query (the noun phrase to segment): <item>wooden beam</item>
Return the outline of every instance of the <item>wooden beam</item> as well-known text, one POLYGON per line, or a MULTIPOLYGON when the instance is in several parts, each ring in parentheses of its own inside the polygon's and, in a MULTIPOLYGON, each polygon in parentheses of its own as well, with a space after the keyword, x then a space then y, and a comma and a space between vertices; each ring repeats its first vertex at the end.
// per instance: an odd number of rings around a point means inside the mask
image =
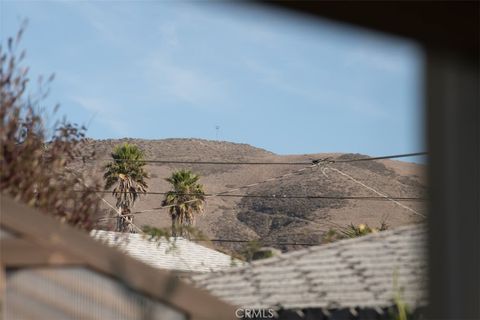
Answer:
POLYGON ((5 267, 22 267, 31 266, 31 267, 40 266, 77 265, 81 265, 85 262, 81 259, 70 255, 61 249, 52 247, 51 248, 47 248, 28 241, 24 239, 5 239, 0 243, 0 247, 2 263, 5 267))
MULTIPOLYGON (((6 269, 4 263, 3 265, 3 260, 1 260, 1 254, 0 256, 0 305, 3 306, 4 306, 4 301, 6 286, 6 269)), ((0 311, 1 313, 1 309, 0 311)))
POLYGON ((59 222, 53 218, 23 204, 19 204, 7 196, 0 194, 1 214, 1 225, 16 232, 25 239, 45 248, 57 248, 66 254, 79 258, 89 267, 103 273, 119 278, 127 285, 135 290, 142 292, 151 296, 198 319, 234 319, 235 308, 203 290, 196 288, 181 281, 174 275, 168 272, 151 267, 113 248, 108 247, 97 242, 86 233, 59 222))

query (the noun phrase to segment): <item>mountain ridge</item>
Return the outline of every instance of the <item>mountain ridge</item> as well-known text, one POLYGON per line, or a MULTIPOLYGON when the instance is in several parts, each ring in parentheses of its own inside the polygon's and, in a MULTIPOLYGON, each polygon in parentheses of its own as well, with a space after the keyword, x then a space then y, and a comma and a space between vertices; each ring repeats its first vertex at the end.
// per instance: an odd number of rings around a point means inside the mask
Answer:
MULTIPOLYGON (((234 194, 265 195, 344 196, 381 197, 372 190, 390 197, 425 197, 426 190, 424 165, 394 160, 374 160, 370 161, 339 163, 305 169, 299 165, 216 165, 147 163, 146 169, 150 174, 149 191, 164 192, 170 189, 165 179, 173 170, 185 168, 198 173, 207 193, 217 193, 248 185, 252 186, 238 190, 234 194)), ((197 227, 210 238, 223 239, 257 239, 266 242, 303 242, 320 243, 328 229, 351 224, 366 223, 376 228, 384 219, 391 228, 418 222, 426 211, 424 203, 419 201, 401 201, 412 212, 388 200, 304 199, 212 197, 207 199, 205 213, 197 218, 197 227)), ((278 155, 270 151, 245 144, 199 139, 164 139, 152 140, 127 138, 123 139, 88 140, 84 148, 85 153, 95 151, 96 159, 109 159, 113 146, 125 142, 134 143, 144 150, 146 159, 185 161, 207 161, 310 162, 314 159, 329 157, 344 160, 365 156, 358 154, 322 153, 295 155, 278 155)), ((135 216, 135 223, 140 226, 170 227, 170 220, 167 209, 140 213, 135 216)), ((162 195, 147 195, 140 198, 133 211, 149 210, 161 206, 162 195)), ((107 161, 86 161, 78 165, 81 170, 86 170, 96 178, 101 179, 103 167, 107 161)), ((223 251, 239 253, 244 245, 237 243, 216 243, 215 247, 223 251)), ((99 224, 99 228, 112 229, 113 219, 108 219, 99 224)), ((286 251, 297 249, 302 246, 273 246, 286 251)), ((103 197, 111 203, 115 203, 109 193, 103 197)), ((107 215, 109 209, 105 207, 102 214, 107 215)))

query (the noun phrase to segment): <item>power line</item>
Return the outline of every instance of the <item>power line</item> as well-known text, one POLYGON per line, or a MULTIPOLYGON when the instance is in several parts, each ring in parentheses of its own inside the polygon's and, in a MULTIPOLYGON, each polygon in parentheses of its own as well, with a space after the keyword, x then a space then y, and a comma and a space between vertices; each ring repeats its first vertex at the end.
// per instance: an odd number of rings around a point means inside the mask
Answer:
POLYGON ((424 156, 429 154, 426 152, 417 152, 415 153, 399 154, 395 155, 391 155, 375 157, 356 158, 350 159, 346 159, 332 160, 333 163, 358 162, 359 161, 368 161, 377 160, 388 159, 403 158, 407 157, 424 156))
MULTIPOLYGON (((328 158, 314 160, 305 167, 279 176, 267 179, 263 181, 258 182, 235 188, 214 194, 209 195, 205 195, 205 197, 210 197, 229 196, 227 194, 244 189, 250 188, 264 183, 282 179, 288 176, 299 174, 308 169, 312 169, 317 168, 321 165, 327 165, 335 162, 337 160, 332 160, 328 158)), ((174 204, 143 210, 134 212, 137 214, 140 213, 156 211, 168 208, 177 206, 179 204, 174 204)), ((426 152, 419 152, 421 153, 402 154, 386 156, 381 157, 383 159, 389 158, 395 158, 420 155, 427 154, 426 152)), ((398 201, 403 200, 421 200, 423 199, 411 198, 406 199, 397 198, 398 201)), ((365 200, 376 200, 381 198, 385 199, 385 197, 372 197, 365 200)), ((349 162, 353 160, 358 161, 363 159, 350 159, 348 160, 341 160, 344 162, 349 162)), ((199 201, 196 199, 193 199, 185 202, 183 204, 199 201)), ((362 158, 365 160, 373 160, 373 158, 362 158)), ((244 195, 231 195, 234 196, 240 196, 244 197, 244 195)), ((305 220, 307 222, 313 223, 313 221, 305 220)), ((335 199, 340 199, 339 197, 335 197, 335 199)), ((219 164, 216 161, 215 164, 219 164)), ((255 195, 249 195, 252 197, 255 195)), ((279 199, 276 196, 275 199, 279 199)), ((271 164, 269 163, 263 163, 266 164, 271 164)), ((231 162, 227 164, 232 164, 231 162)), ((379 156, 376 159, 380 158, 379 156)), ((356 198, 354 199, 361 200, 356 198)), ((101 200, 105 201, 104 199, 101 200)))
MULTIPOLYGON (((401 154, 387 156, 337 160, 327 158, 314 160, 310 162, 229 162, 199 161, 179 161, 157 160, 141 160, 141 162, 190 164, 235 165, 309 165, 299 170, 260 182, 251 184, 237 188, 232 189, 215 194, 205 194, 204 197, 240 197, 259 198, 282 199, 340 199, 363 200, 386 200, 390 201, 395 200, 427 200, 422 198, 400 197, 390 197, 382 195, 382 197, 377 197, 321 196, 313 196, 261 195, 252 195, 226 194, 240 189, 247 188, 263 183, 283 178, 290 175, 297 174, 306 169, 317 167, 321 164, 328 164, 376 160, 398 158, 427 155, 426 151, 417 153, 401 154)), ((301 245, 308 246, 319 245, 322 243, 292 242, 274 242, 262 241, 263 244, 288 245, 301 245)), ((192 241, 230 242, 233 243, 247 243, 253 240, 217 239, 194 239, 192 241)), ((297 217, 293 217, 286 215, 282 215, 282 217, 315 224, 321 224, 311 220, 297 217)), ((139 227, 117 212, 117 216, 124 219, 130 224, 142 233, 144 232, 139 227)), ((171 205, 140 211, 134 213, 139 213, 172 207, 177 205, 171 205)), ((165 195, 167 192, 148 192, 145 194, 152 194, 165 195)), ((89 159, 96 161, 112 161, 107 159, 89 159)), ((93 192, 102 193, 111 193, 108 191, 98 190, 93 192)), ((183 202, 185 203, 199 201, 196 199, 183 202)), ((105 199, 101 199, 114 209, 105 199)), ((192 194, 183 194, 186 195, 194 195, 192 194)), ((87 159, 83 158, 84 162, 87 159)))
MULTIPOLYGON (((246 189, 265 183, 280 180, 286 177, 295 175, 300 174, 304 171, 309 169, 313 169, 319 167, 319 164, 311 164, 307 166, 275 177, 269 178, 263 181, 257 182, 242 186, 230 189, 204 197, 211 197, 224 196, 233 192, 241 190, 246 189)), ((159 207, 140 211, 134 212, 137 213, 150 212, 159 210, 171 207, 177 206, 179 204, 174 204, 172 205, 159 207)), ((195 202, 198 200, 195 199, 184 202, 184 204, 187 203, 195 202)))
MULTIPOLYGON (((98 195, 96 196, 108 206, 112 209, 113 209, 116 214, 116 217, 118 217, 122 219, 132 226, 133 227, 137 229, 138 231, 143 232, 143 230, 136 225, 126 217, 119 212, 118 208, 116 208, 106 200, 98 195)), ((68 170, 77 177, 78 181, 80 181, 87 189, 88 187, 86 184, 77 173, 73 170, 68 170)))
MULTIPOLYGON (((229 239, 215 238, 211 239, 203 238, 197 239, 188 239, 189 241, 200 242, 208 242, 231 243, 248 243, 257 242, 263 245, 294 245, 311 246, 315 246, 323 244, 322 242, 284 242, 272 240, 252 239, 229 239)), ((263 214, 273 218, 278 217, 286 218, 299 221, 316 224, 322 226, 326 226, 331 223, 330 229, 333 227, 341 229, 345 227, 332 222, 331 221, 317 222, 313 220, 285 215, 276 214, 272 214, 258 213, 263 214)), ((136 228, 142 234, 148 237, 150 236, 149 234, 144 232, 141 228, 136 225, 131 221, 126 219, 126 216, 131 216, 132 214, 128 215, 122 216, 121 217, 127 220, 125 221, 130 224, 136 228)), ((290 236, 308 236, 304 233, 297 233, 295 234, 290 234, 290 236)), ((322 229, 311 231, 308 233, 317 232, 319 231, 324 233, 329 230, 322 229)), ((111 218, 102 218, 98 220, 113 219, 118 217, 113 217, 111 218)))
MULTIPOLYGON (((245 240, 223 239, 192 239, 189 241, 205 242, 209 241, 210 242, 222 242, 227 243, 225 242, 236 243, 249 243, 253 241, 258 241, 263 244, 276 245, 294 245, 313 246, 322 244, 320 243, 310 243, 288 242, 280 242, 264 241, 260 241, 256 239, 252 240, 245 240)), ((122 215, 116 208, 103 198, 99 197, 100 199, 116 212, 116 216, 113 218, 120 218, 129 224, 142 234, 148 236, 143 230, 126 217, 128 215, 122 215)), ((301 218, 293 217, 288 217, 295 220, 301 218)), ((78 177, 76 173, 72 171, 72 173, 78 177)), ((164 206, 164 208, 173 206, 175 205, 169 206, 164 206)), ((192 201, 187 201, 184 203, 191 202, 192 201)), ((314 223, 314 221, 306 220, 314 223)), ((84 186, 88 187, 85 183, 84 186)), ((183 260, 185 259, 179 257, 183 260)), ((186 262, 188 266, 188 262, 184 261, 186 262)))
POLYGON ((349 175, 342 171, 335 168, 331 168, 327 167, 327 169, 333 170, 358 184, 367 189, 377 194, 386 200, 391 201, 401 207, 411 212, 424 218, 426 218, 427 217, 423 214, 397 201, 398 199, 391 197, 390 196, 375 189, 361 182, 350 175, 349 175))
MULTIPOLYGON (((311 196, 309 195, 305 196, 299 195, 263 195, 241 194, 202 194, 202 196, 207 197, 223 197, 246 198, 276 199, 321 199, 344 200, 376 200, 387 201, 391 199, 399 201, 427 201, 427 198, 411 197, 389 197, 387 198, 383 196, 379 197, 371 196, 325 196, 315 195, 311 196)), ((165 195, 169 192, 144 192, 138 194, 145 195, 165 195)), ((189 193, 175 193, 176 195, 183 196, 199 196, 199 194, 189 193)), ((111 193, 111 191, 95 190, 91 192, 106 194, 111 193)), ((120 193, 134 193, 132 192, 126 191, 120 193)), ((81 192, 81 190, 74 190, 78 192, 81 192)))
MULTIPOLYGON (((330 225, 331 229, 332 225, 336 227, 340 227, 340 226, 330 221, 326 221, 320 222, 314 220, 283 214, 273 214, 253 211, 249 213, 268 216, 270 218, 277 218, 288 219, 307 223, 317 225, 321 227, 325 227, 330 225)), ((140 211, 134 212, 130 214, 123 216, 133 216, 136 214, 146 212, 155 211, 160 209, 164 209, 166 207, 158 207, 160 208, 155 208, 147 210, 140 211)), ((103 220, 107 220, 109 218, 101 218, 97 221, 103 220)), ((325 230, 319 229, 317 230, 324 232, 329 230, 325 230)), ((127 220, 129 223, 133 224, 131 221, 127 220)), ((186 201, 188 202, 183 202, 185 203, 190 202, 192 201, 186 201)), ((140 227, 136 226, 134 227, 138 228, 140 227)))
MULTIPOLYGON (((274 240, 270 240, 252 239, 251 240, 245 239, 227 239, 215 238, 211 239, 205 238, 201 238, 197 239, 187 239, 188 241, 197 242, 205 242, 228 243, 252 243, 257 242, 262 245, 295 245, 310 246, 314 246, 321 245, 323 242, 279 242, 274 240)), ((142 232, 144 236, 148 237, 150 235, 142 232)))
POLYGON ((399 154, 374 157, 370 157, 347 159, 333 159, 329 158, 315 159, 309 162, 265 162, 225 161, 202 161, 180 160, 170 160, 148 159, 142 160, 120 159, 110 159, 92 158, 78 157, 85 162, 90 161, 103 161, 112 162, 110 161, 121 162, 125 161, 134 162, 150 163, 169 164, 179 164, 202 165, 300 165, 304 166, 313 164, 326 163, 343 163, 363 161, 369 161, 387 159, 391 159, 422 156, 429 154, 426 152, 417 152, 413 153, 399 154))
POLYGON ((300 165, 304 166, 307 165, 312 164, 314 160, 311 162, 255 162, 233 161, 202 161, 164 160, 148 159, 144 160, 126 159, 105 159, 83 158, 78 158, 84 160, 85 162, 90 161, 96 161, 121 162, 125 161, 132 162, 155 163, 164 164, 181 164, 204 165, 300 165))
MULTIPOLYGON (((257 239, 248 240, 240 239, 242 240, 236 239, 221 239, 215 238, 217 239, 188 239, 189 241, 202 242, 210 242, 233 243, 250 243, 256 241, 264 245, 295 245, 312 246, 321 245, 321 242, 312 243, 304 242, 282 242, 268 241, 257 239)), ((144 230, 139 227, 130 220, 126 219, 128 215, 123 215, 119 214, 112 218, 116 219, 119 218, 126 220, 125 221, 129 224, 136 229, 141 234, 147 237, 150 235, 146 233, 145 234, 144 230)), ((317 222, 313 221, 296 217, 285 216, 286 218, 290 218, 294 220, 300 220, 307 221, 313 223, 317 222)), ((112 208, 115 208, 109 204, 106 200, 102 199, 105 202, 112 208)))
POLYGON ((259 239, 247 240, 225 239, 189 239, 189 241, 200 242, 209 242, 230 243, 246 243, 259 242, 260 244, 267 245, 294 245, 313 246, 320 245, 323 243, 319 242, 313 242, 315 243, 307 242, 282 242, 268 241, 264 241, 259 239))

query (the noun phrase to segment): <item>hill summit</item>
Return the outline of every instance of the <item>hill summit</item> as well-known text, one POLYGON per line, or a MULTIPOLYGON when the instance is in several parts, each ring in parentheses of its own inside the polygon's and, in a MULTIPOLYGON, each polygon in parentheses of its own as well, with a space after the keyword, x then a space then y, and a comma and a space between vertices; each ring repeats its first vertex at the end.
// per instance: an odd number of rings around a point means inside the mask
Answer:
MULTIPOLYGON (((246 196, 208 198, 205 213, 197 219, 197 227, 210 238, 219 239, 248 240, 256 239, 263 243, 286 251, 300 248, 302 245, 277 244, 282 243, 321 243, 329 230, 348 225, 367 224, 375 228, 384 222, 391 228, 420 221, 426 213, 425 202, 417 200, 403 200, 393 201, 385 198, 424 198, 426 191, 423 165, 393 160, 374 160, 370 161, 346 162, 311 167, 296 165, 252 165, 148 163, 145 169, 150 173, 149 192, 166 192, 170 187, 165 180, 175 169, 189 169, 201 175, 201 181, 207 193, 217 193, 241 188, 229 194, 246 196)), ((315 159, 347 160, 367 156, 356 154, 325 153, 301 155, 277 155, 271 152, 245 144, 197 139, 171 139, 155 140, 133 139, 88 140, 85 153, 94 151, 96 160, 77 164, 81 170, 89 170, 93 176, 101 179, 104 165, 115 145, 126 142, 138 145, 145 153, 146 159, 182 161, 249 162, 301 162, 310 163, 315 159)), ((170 219, 167 209, 151 210, 161 205, 162 195, 149 194, 138 200, 133 211, 146 211, 135 216, 135 224, 159 227, 170 227, 170 219)), ((242 250, 244 243, 215 242, 215 247, 229 252, 242 250)), ((114 221, 106 219, 99 223, 98 228, 110 229, 114 221)), ((114 204, 111 194, 105 194, 105 199, 114 204)), ((105 207, 102 214, 108 215, 109 208, 105 207)))

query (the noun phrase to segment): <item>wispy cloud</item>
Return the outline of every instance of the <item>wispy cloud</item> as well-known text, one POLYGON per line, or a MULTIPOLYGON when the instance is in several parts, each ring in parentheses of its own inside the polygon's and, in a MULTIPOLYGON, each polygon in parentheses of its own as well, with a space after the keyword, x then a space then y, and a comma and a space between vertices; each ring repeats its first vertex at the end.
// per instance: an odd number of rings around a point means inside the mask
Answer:
POLYGON ((256 74, 256 78, 262 81, 274 84, 282 82, 282 72, 277 68, 272 67, 265 63, 261 63, 257 60, 253 59, 244 59, 244 64, 246 69, 256 74))
POLYGON ((70 100, 84 109, 91 113, 91 123, 97 122, 104 125, 115 133, 120 136, 127 136, 130 134, 128 130, 129 125, 115 116, 121 108, 117 105, 112 104, 112 102, 106 101, 100 98, 91 97, 83 96, 74 96, 69 98, 70 100))
POLYGON ((210 109, 215 106, 221 105, 221 102, 225 102, 228 96, 226 83, 226 79, 217 79, 202 68, 198 68, 188 67, 175 62, 164 54, 157 54, 137 63, 145 74, 147 82, 150 83, 151 91, 163 99, 168 99, 185 103, 193 107, 210 109))
POLYGON ((125 21, 125 13, 120 10, 122 6, 115 6, 111 5, 106 7, 107 3, 80 1, 73 1, 71 2, 60 2, 78 15, 85 21, 88 26, 94 30, 94 34, 110 44, 125 47, 126 42, 125 39, 125 33, 128 29, 125 28, 125 24, 120 22, 125 21))
POLYGON ((364 46, 366 47, 359 47, 347 53, 345 60, 345 66, 348 67, 360 65, 366 65, 374 68, 380 71, 396 74, 401 73, 405 71, 405 59, 403 55, 396 52, 391 52, 390 54, 386 52, 380 52, 375 50, 371 47, 364 46))
MULTIPOLYGON (((102 39, 115 47, 121 48, 123 54, 128 54, 133 58, 125 68, 127 73, 138 73, 141 77, 143 95, 149 97, 153 100, 185 103, 193 107, 210 109, 215 105, 226 100, 226 91, 225 80, 216 78, 203 66, 188 66, 176 56, 179 51, 183 52, 188 49, 190 45, 181 42, 180 26, 190 26, 195 23, 186 18, 198 18, 191 9, 190 5, 181 5, 183 11, 174 13, 175 17, 167 21, 163 21, 156 24, 141 24, 135 12, 128 13, 125 6, 116 6, 111 10, 96 3, 86 3, 82 2, 77 5, 80 14, 102 39), (148 50, 139 50, 133 44, 139 41, 136 32, 140 30, 133 31, 125 27, 125 23, 119 23, 127 19, 132 27, 135 20, 144 27, 148 25, 149 36, 157 42, 149 44, 148 50)), ((169 11, 168 3, 164 8, 169 11)))
POLYGON ((333 106, 347 110, 351 112, 358 113, 367 114, 372 116, 381 117, 386 115, 384 108, 376 107, 374 102, 369 100, 366 96, 362 96, 351 94, 347 94, 343 91, 339 91, 343 88, 337 88, 330 86, 326 83, 323 84, 319 83, 313 84, 310 82, 298 81, 298 77, 288 77, 284 70, 271 67, 267 63, 263 63, 250 59, 246 59, 243 64, 252 72, 257 74, 256 79, 270 86, 282 91, 300 97, 299 101, 306 100, 312 101, 321 107, 330 108, 333 106))
POLYGON ((158 32, 160 36, 161 41, 160 42, 164 44, 168 48, 172 49, 178 47, 179 43, 179 38, 176 23, 172 22, 166 22, 161 24, 158 28, 158 32))

